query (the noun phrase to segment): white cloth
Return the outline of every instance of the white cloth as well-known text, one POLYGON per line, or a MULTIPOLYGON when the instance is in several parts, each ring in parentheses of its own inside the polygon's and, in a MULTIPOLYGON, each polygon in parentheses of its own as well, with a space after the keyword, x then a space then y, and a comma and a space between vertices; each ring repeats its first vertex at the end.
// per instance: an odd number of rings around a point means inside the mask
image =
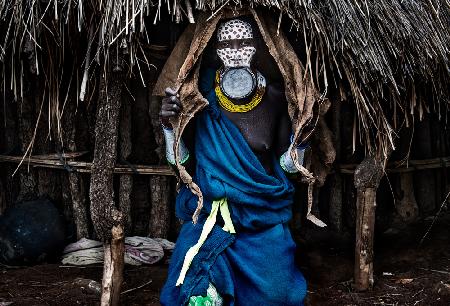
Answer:
MULTIPOLYGON (((177 164, 176 163, 175 159, 175 155, 173 147, 175 140, 175 135, 173 129, 167 128, 163 126, 163 132, 165 140, 166 146, 166 157, 169 163, 173 165, 177 164)), ((189 151, 185 145, 182 139, 181 139, 178 152, 179 152, 180 162, 182 164, 188 160, 189 156, 189 151)))
MULTIPOLYGON (((132 265, 153 264, 161 260, 164 256, 164 250, 171 252, 174 248, 175 244, 165 239, 159 238, 153 238, 134 236, 125 238, 125 263, 132 265)), ((102 243, 98 241, 83 238, 78 241, 67 246, 63 252, 62 263, 72 265, 81 265, 98 264, 103 263, 104 252, 102 243)))

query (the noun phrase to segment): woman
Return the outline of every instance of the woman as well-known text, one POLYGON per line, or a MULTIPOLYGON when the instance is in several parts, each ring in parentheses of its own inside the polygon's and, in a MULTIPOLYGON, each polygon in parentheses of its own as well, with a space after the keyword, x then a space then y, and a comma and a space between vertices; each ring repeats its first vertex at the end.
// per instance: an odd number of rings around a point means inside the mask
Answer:
MULTIPOLYGON (((292 239, 287 224, 291 217, 291 208, 294 188, 285 174, 297 172, 288 150, 291 138, 291 125, 283 88, 265 77, 255 66, 253 59, 259 51, 255 28, 247 21, 240 19, 233 19, 219 24, 215 49, 222 66, 217 70, 204 65, 200 73, 199 90, 210 104, 196 117, 194 159, 185 145, 181 142, 179 154, 181 161, 195 168, 194 180, 204 193, 204 207, 197 224, 189 223, 197 205, 197 199, 186 186, 180 190, 176 203, 177 216, 186 221, 183 225, 170 263, 168 279, 161 294, 161 304, 169 305, 301 305, 306 293, 306 282, 294 263, 295 244, 292 239)), ((168 162, 174 164, 173 141, 174 137, 169 121, 172 116, 177 116, 181 110, 181 104, 173 90, 167 88, 162 104, 161 116, 166 142, 168 162)), ((298 147, 298 152, 302 157, 304 147, 298 147)))

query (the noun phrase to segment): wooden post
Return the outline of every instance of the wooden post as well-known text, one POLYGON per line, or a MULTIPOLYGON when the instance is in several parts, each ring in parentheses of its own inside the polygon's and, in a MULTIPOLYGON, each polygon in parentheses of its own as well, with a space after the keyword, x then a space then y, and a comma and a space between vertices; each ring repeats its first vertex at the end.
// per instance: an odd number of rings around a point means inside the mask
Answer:
MULTIPOLYGON (((16 104, 17 108, 18 123, 18 132, 20 140, 19 142, 22 153, 25 153, 30 144, 33 140, 34 131, 36 122, 35 111, 34 113, 35 105, 34 106, 35 100, 33 97, 33 85, 36 81, 36 75, 30 72, 31 68, 29 69, 24 69, 24 86, 22 98, 18 100, 16 104)), ((17 201, 25 200, 29 198, 36 197, 37 193, 38 178, 36 171, 31 168, 29 172, 25 164, 23 164, 18 172, 19 178, 20 191, 18 196, 17 201)), ((41 105, 36 106, 40 107, 41 105)))
MULTIPOLYGON (((131 128, 131 99, 123 97, 124 101, 121 111, 120 122, 120 150, 119 152, 121 160, 126 161, 130 155, 132 151, 131 128)), ((119 205, 120 209, 123 214, 125 227, 125 233, 130 233, 132 225, 131 212, 131 194, 133 186, 133 176, 130 174, 120 174, 119 199, 119 205)))
POLYGON ((117 154, 118 127, 124 74, 121 65, 121 57, 111 53, 112 63, 112 69, 103 72, 99 86, 99 95, 95 128, 95 145, 90 184, 91 216, 95 230, 99 239, 105 242, 105 255, 101 305, 118 305, 122 280, 123 256, 124 241, 123 236, 123 215, 115 206, 114 200, 113 175, 117 154), (120 61, 115 62, 116 58, 120 61))
POLYGON ((419 209, 415 198, 413 182, 413 172, 403 172, 398 175, 398 179, 399 181, 396 185, 396 198, 395 207, 397 212, 403 221, 408 223, 416 220, 419 214, 419 209))
MULTIPOLYGON (((3 120, 4 118, 2 129, 1 129, 4 134, 4 152, 11 152, 19 145, 19 137, 17 111, 17 102, 13 102, 13 98, 12 93, 7 91, 5 95, 5 99, 3 109, 4 113, 3 120)), ((13 204, 16 200, 20 185, 18 182, 18 177, 11 177, 15 169, 16 165, 12 164, 3 164, 1 172, 5 179, 4 184, 4 201, 4 210, 13 204)))
POLYGON ((88 238, 89 236, 87 210, 86 206, 84 186, 81 175, 79 173, 69 172, 68 175, 68 179, 72 205, 74 219, 76 227, 77 236, 77 240, 84 238, 88 238))
MULTIPOLYGON (((36 131, 33 149, 33 154, 47 154, 54 151, 53 143, 47 139, 49 135, 47 133, 46 129, 48 129, 48 122, 52 120, 52 110, 48 106, 48 100, 42 98, 42 87, 43 80, 36 76, 34 84, 33 83, 34 89, 33 93, 34 97, 34 105, 39 106, 43 103, 43 108, 35 108, 35 117, 37 118, 36 125, 36 131)), ((40 169, 36 169, 37 177, 37 192, 38 196, 48 196, 53 200, 58 202, 61 198, 61 186, 58 179, 55 175, 53 170, 44 168, 40 169)), ((57 132, 56 125, 52 125, 50 131, 47 131, 57 139, 57 132)), ((51 95, 48 97, 51 99, 51 95)))
POLYGON ((367 156, 363 161, 356 169, 354 177, 354 182, 357 189, 357 204, 356 238, 354 276, 356 290, 366 290, 372 287, 374 281, 373 276, 373 247, 376 201, 376 191, 384 172, 385 163, 373 156, 367 156))
MULTIPOLYGON (((415 195, 414 186, 413 172, 401 172, 396 175, 396 184, 394 184, 395 194, 395 208, 402 221, 408 223, 416 220, 419 214, 419 210, 415 195)), ((410 158, 411 148, 411 143, 414 131, 412 128, 406 127, 402 127, 398 133, 399 137, 396 144, 396 150, 393 154, 392 158, 407 162, 410 158)))
MULTIPOLYGON (((341 173, 337 171, 333 174, 332 183, 330 190, 329 209, 329 218, 331 227, 337 231, 342 233, 343 227, 343 220, 342 216, 343 202, 343 181, 341 173)), ((341 113, 342 97, 340 101, 336 101, 333 103, 331 103, 332 111, 332 118, 333 144, 335 148, 336 153, 335 162, 340 163, 342 159, 341 158, 341 113)))
MULTIPOLYGON (((86 197, 83 179, 80 173, 74 172, 67 172, 67 178, 68 188, 64 186, 67 189, 69 189, 70 194, 73 217, 75 223, 77 236, 77 240, 89 237, 86 197)), ((77 148, 75 140, 76 130, 76 108, 77 106, 76 101, 70 100, 67 106, 62 119, 62 124, 65 143, 60 145, 62 147, 70 152, 76 152, 77 148)))
POLYGON ((108 85, 106 85, 105 76, 102 76, 100 86, 100 95, 97 107, 97 118, 95 126, 95 142, 94 157, 91 170, 90 193, 91 206, 90 206, 91 216, 95 230, 99 239, 105 241, 111 239, 111 228, 115 225, 122 223, 122 214, 116 209, 114 201, 113 178, 113 171, 116 163, 117 151, 118 129, 118 121, 121 103, 122 83, 122 76, 117 72, 111 72, 108 76, 108 85))
MULTIPOLYGON (((340 118, 342 123, 341 128, 341 134, 340 148, 341 146, 340 159, 340 163, 356 163, 357 154, 353 150, 353 142, 355 113, 356 111, 353 103, 348 100, 343 100, 341 107, 340 118)), ((347 175, 342 175, 343 195, 342 202, 343 222, 350 229, 356 228, 356 191, 354 187, 354 181, 352 177, 347 175)), ((345 92, 343 88, 341 92, 345 92)))
MULTIPOLYGON (((150 179, 151 207, 149 227, 149 235, 152 237, 156 237, 167 238, 169 232, 170 220, 170 205, 169 201, 170 197, 170 178, 166 176, 152 176, 150 179)), ((159 117, 159 113, 161 105, 160 103, 160 99, 156 97, 151 97, 149 110, 156 142, 158 145, 157 151, 159 159, 159 164, 166 163, 165 152, 165 144, 162 133, 159 117)))
POLYGON ((170 186, 169 182, 170 178, 166 176, 151 176, 150 181, 150 189, 152 202, 149 227, 149 233, 150 237, 154 237, 167 238, 168 236, 170 223, 170 209, 169 200, 170 196, 169 189, 170 191, 170 186))
MULTIPOLYGON (((436 182, 435 171, 431 169, 416 171, 414 174, 414 183, 416 194, 416 199, 421 213, 425 215, 433 213, 437 206, 436 191, 436 182)), ((430 120, 429 115, 426 115, 421 122, 416 123, 413 147, 414 156, 418 159, 425 159, 433 157, 431 137, 432 133, 431 134, 430 120)))
POLYGON ((342 202, 343 196, 343 182, 342 175, 336 172, 333 176, 332 180, 332 184, 330 188, 329 211, 329 218, 331 227, 338 232, 342 232, 343 228, 343 219, 342 212, 343 200, 342 202))
POLYGON ((111 231, 112 238, 110 243, 104 243, 104 262, 102 286, 101 306, 112 306, 119 305, 121 285, 123 280, 124 256, 124 233, 122 225, 114 226, 111 231))

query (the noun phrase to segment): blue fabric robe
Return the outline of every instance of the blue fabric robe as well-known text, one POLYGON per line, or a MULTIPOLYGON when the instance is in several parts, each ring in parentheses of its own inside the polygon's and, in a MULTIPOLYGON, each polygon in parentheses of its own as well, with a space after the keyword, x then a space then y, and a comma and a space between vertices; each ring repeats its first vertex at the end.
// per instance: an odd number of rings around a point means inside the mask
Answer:
POLYGON ((204 207, 198 223, 194 225, 190 220, 197 205, 197 197, 186 187, 182 188, 177 197, 176 204, 176 215, 186 221, 182 226, 170 264, 167 281, 161 293, 161 305, 186 305, 190 296, 205 295, 210 281, 214 285, 225 300, 225 305, 238 306, 256 305, 267 306, 275 305, 300 306, 306 294, 306 282, 294 262, 295 244, 292 239, 287 223, 291 218, 291 208, 294 189, 274 156, 274 176, 268 175, 239 130, 221 111, 217 104, 214 89, 214 70, 208 69, 200 73, 201 77, 199 84, 200 90, 210 103, 198 116, 196 123, 195 154, 197 159, 196 172, 194 179, 204 194, 204 207), (237 234, 229 234, 216 224, 194 259, 181 286, 176 288, 175 284, 180 273, 187 250, 198 241, 204 222, 210 211, 212 201, 226 197, 237 234))

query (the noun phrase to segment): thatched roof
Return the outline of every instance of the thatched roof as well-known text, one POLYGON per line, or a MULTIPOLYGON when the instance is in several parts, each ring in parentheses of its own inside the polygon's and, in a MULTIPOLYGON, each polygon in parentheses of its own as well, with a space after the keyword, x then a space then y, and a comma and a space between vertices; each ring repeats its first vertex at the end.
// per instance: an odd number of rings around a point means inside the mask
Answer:
POLYGON ((0 0, 0 59, 3 64, 3 84, 9 84, 18 100, 21 94, 21 59, 25 53, 34 65, 31 69, 32 73, 45 74, 47 95, 51 108, 57 110, 56 100, 66 95, 59 91, 62 65, 74 67, 70 74, 79 76, 78 92, 81 100, 85 99, 85 87, 93 67, 108 65, 111 53, 119 48, 126 51, 129 67, 136 67, 140 71, 151 65, 145 56, 142 45, 153 33, 147 31, 145 25, 159 20, 162 10, 168 10, 174 22, 184 20, 194 21, 198 10, 209 11, 213 14, 224 6, 252 5, 272 10, 279 21, 288 22, 304 41, 306 58, 305 67, 315 74, 318 87, 323 94, 331 88, 336 88, 341 92, 350 91, 358 113, 359 137, 369 150, 394 144, 394 130, 403 123, 408 124, 417 112, 420 118, 426 110, 447 115, 449 106, 450 56, 450 6, 446 0, 369 0, 365 1, 351 0, 296 1, 260 0, 249 1, 229 0, 168 1, 130 0, 65 1, 41 0, 30 1, 16 0, 0 0), (76 39, 89 38, 82 50, 76 47, 76 39), (63 54, 73 42, 71 57, 63 54))

